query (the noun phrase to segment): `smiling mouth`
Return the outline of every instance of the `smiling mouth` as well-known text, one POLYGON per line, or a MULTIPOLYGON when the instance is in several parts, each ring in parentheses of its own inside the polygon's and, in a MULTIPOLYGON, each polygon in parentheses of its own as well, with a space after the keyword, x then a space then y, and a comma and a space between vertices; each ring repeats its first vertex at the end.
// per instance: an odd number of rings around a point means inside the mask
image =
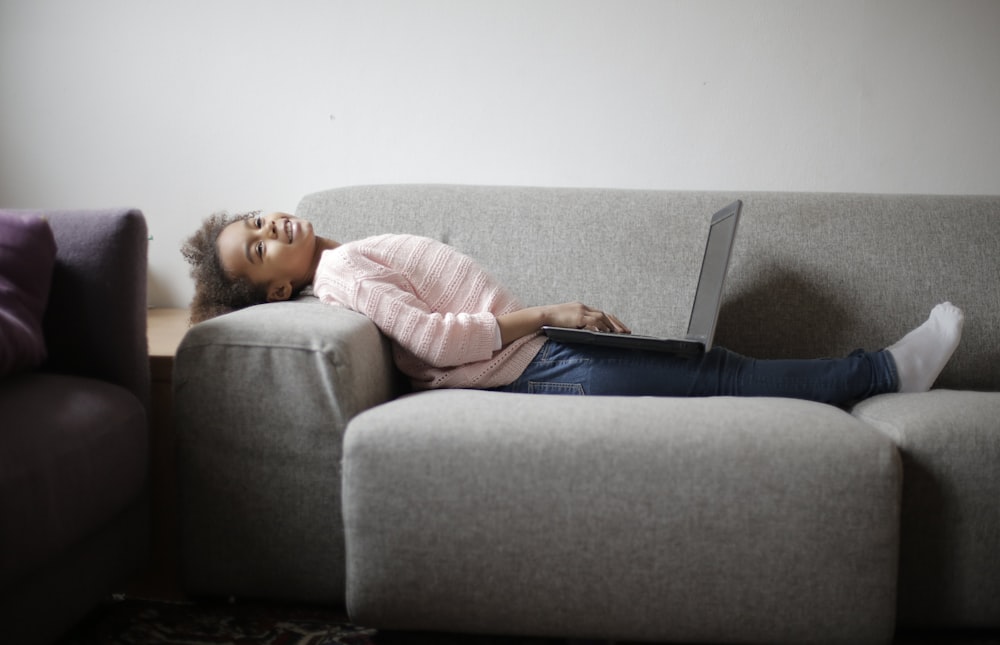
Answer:
POLYGON ((290 221, 286 219, 284 223, 284 228, 286 235, 288 239, 288 243, 291 244, 293 240, 293 230, 292 225, 290 221))

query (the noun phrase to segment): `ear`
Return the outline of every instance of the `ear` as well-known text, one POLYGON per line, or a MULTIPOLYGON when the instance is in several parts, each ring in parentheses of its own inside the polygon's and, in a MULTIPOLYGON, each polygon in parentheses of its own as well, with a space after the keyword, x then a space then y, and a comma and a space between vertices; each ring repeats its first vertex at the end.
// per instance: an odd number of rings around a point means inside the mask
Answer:
POLYGON ((267 296, 268 302, 282 301, 287 300, 292 296, 292 286, 290 281, 281 282, 273 283, 269 286, 267 296))

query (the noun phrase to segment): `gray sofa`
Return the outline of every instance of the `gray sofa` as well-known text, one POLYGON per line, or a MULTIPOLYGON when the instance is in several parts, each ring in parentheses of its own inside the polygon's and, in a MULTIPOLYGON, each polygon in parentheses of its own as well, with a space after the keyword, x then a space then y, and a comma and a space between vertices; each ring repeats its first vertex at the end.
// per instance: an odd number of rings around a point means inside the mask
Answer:
POLYGON ((737 196, 745 203, 716 342, 758 358, 843 355, 859 347, 882 348, 924 320, 933 304, 949 298, 967 312, 964 341, 931 393, 882 395, 847 410, 793 400, 581 398, 457 391, 409 393, 392 365, 388 343, 365 317, 308 298, 245 309, 192 327, 178 350, 174 378, 179 467, 183 580, 190 593, 277 597, 346 605, 354 621, 373 627, 659 641, 888 642, 899 627, 1000 628, 1000 209, 1000 197, 642 191, 417 185, 344 188, 308 195, 296 209, 322 234, 344 241, 385 231, 435 236, 477 258, 530 305, 578 300, 615 312, 638 333, 679 333, 684 329, 710 214, 737 196))
POLYGON ((0 622, 3 642, 23 644, 51 643, 145 567, 149 553, 148 436, 149 367, 146 340, 146 283, 147 227, 141 211, 123 209, 107 211, 70 211, 31 213, 47 217, 57 248, 44 316, 45 363, 0 378, 0 562, 0 622))

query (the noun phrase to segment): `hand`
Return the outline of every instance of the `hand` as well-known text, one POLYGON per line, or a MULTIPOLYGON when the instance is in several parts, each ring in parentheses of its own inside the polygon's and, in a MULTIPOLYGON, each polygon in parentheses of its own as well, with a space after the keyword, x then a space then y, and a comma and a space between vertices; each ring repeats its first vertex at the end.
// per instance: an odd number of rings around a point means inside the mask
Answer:
POLYGON ((522 337, 536 332, 545 325, 628 334, 632 331, 614 316, 586 306, 581 303, 576 302, 558 305, 530 307, 496 317, 500 331, 502 344, 506 345, 522 337))
POLYGON ((545 324, 551 326, 584 329, 601 332, 619 333, 630 334, 631 330, 614 315, 592 308, 579 302, 573 302, 543 307, 545 324))

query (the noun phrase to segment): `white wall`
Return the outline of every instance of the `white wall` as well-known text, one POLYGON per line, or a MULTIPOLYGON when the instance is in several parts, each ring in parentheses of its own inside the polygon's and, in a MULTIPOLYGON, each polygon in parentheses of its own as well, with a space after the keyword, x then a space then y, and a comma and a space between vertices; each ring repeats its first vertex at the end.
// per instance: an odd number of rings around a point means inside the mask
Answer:
POLYGON ((193 292, 178 246, 206 214, 219 209, 292 209, 306 192, 358 183, 432 182, 693 189, 961 193, 1000 193, 1000 3, 994 0, 690 1, 572 0, 274 0, 0 0, 0 205, 8 207, 74 207, 139 206, 150 225, 150 301, 157 305, 185 305, 193 292))

